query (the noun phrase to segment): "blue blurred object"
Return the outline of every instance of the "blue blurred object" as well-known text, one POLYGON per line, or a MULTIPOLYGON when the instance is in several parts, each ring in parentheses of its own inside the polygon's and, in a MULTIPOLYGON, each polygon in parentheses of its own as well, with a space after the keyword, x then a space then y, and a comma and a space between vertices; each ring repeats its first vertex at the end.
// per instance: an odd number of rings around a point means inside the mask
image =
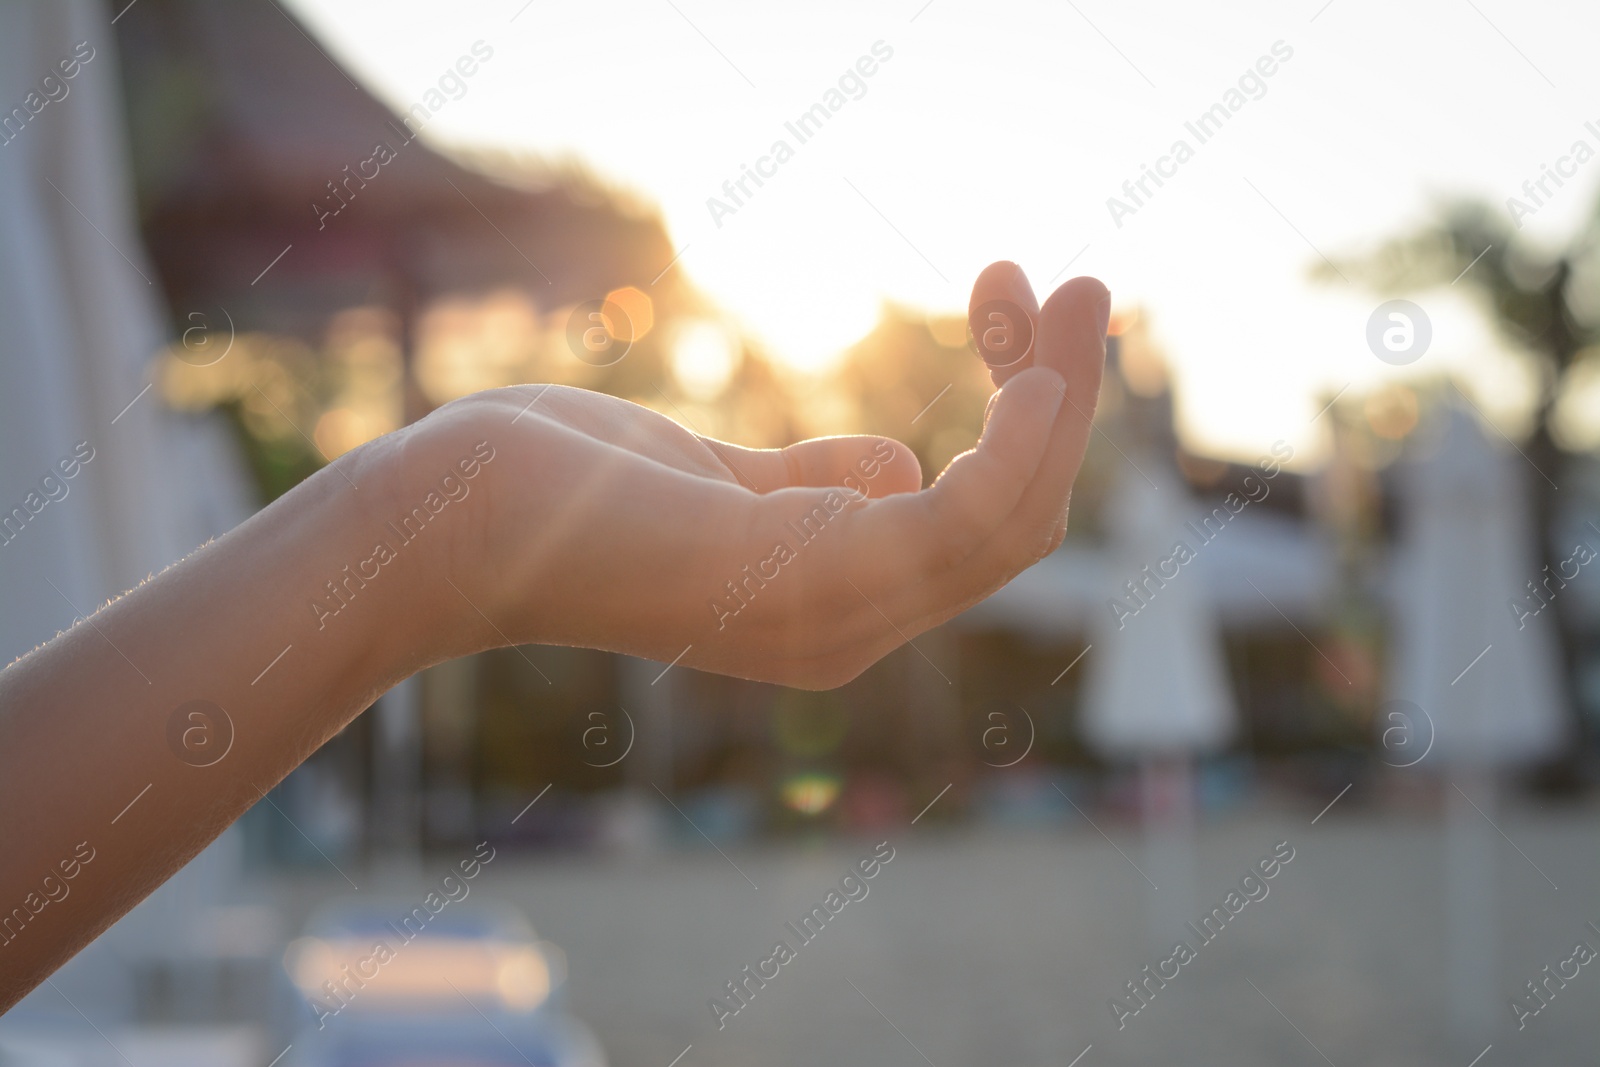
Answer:
POLYGON ((1064 779, 1069 776, 1053 768, 1023 765, 993 772, 981 778, 973 791, 973 807, 985 822, 1014 827, 1036 826, 1053 827, 1077 818, 1066 797, 1075 791, 1064 779))
POLYGON ((731 784, 705 787, 691 792, 679 801, 689 825, 675 825, 674 829, 681 841, 698 846, 705 839, 725 843, 735 843, 751 839, 761 828, 761 803, 759 797, 750 789, 741 785, 731 784))
POLYGON ((1201 812, 1212 813, 1233 810, 1244 806, 1256 792, 1257 785, 1254 761, 1246 754, 1216 757, 1200 763, 1197 768, 1197 782, 1198 802, 1201 812))
POLYGON ((285 977, 300 1017, 291 1046, 297 1067, 605 1067, 606 1059, 592 1030, 563 1010, 560 995, 565 976, 564 956, 556 946, 538 940, 520 912, 506 905, 452 898, 431 891, 423 900, 343 901, 320 909, 284 955, 285 977))

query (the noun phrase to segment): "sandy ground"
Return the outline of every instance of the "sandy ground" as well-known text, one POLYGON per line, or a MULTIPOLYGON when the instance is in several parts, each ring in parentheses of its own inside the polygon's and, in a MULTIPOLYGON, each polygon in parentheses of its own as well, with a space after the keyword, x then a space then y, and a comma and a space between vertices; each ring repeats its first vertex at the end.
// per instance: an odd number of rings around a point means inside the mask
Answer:
MULTIPOLYGON (((1152 849, 1135 826, 1102 821, 1105 836, 1081 821, 1056 831, 957 830, 926 824, 858 842, 685 851, 622 859, 503 858, 481 877, 479 891, 513 901, 569 955, 569 1005, 598 1031, 615 1067, 667 1067, 691 1044, 679 1067, 738 1065, 1070 1065, 1211 1065, 1358 1064, 1467 1066, 1491 1044, 1478 1066, 1595 1063, 1600 965, 1583 968, 1520 1033, 1509 1003, 1540 970, 1568 958, 1580 938, 1600 950, 1600 900, 1600 809, 1507 809, 1476 829, 1496 885, 1492 922, 1465 915, 1467 937, 1450 937, 1446 838, 1438 818, 1362 811, 1353 803, 1310 823, 1315 811, 1285 808, 1209 821, 1194 840, 1191 891, 1174 853, 1152 849), (896 851, 863 898, 850 903, 804 946, 788 929, 883 838, 896 851), (1208 944, 1188 930, 1281 841, 1294 848, 1294 859, 1208 944), (740 970, 767 959, 780 937, 799 951, 721 1030, 709 1003, 740 970), (1196 954, 1120 1031, 1109 1000, 1171 953, 1181 935, 1196 954), (1452 1024, 1452 989, 1477 966, 1485 983, 1465 1022, 1452 1024)), ((322 883, 283 887, 289 913, 304 910, 322 883)))

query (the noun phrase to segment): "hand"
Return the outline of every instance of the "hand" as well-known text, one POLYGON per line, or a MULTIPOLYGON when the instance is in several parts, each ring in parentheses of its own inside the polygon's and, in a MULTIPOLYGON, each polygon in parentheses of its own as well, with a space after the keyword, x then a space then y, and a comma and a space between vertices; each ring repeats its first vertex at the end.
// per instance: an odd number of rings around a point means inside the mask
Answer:
POLYGON ((24 930, 3 932, 2 1012, 163 880, 385 690, 430 663, 486 647, 533 642, 585 645, 805 688, 841 685, 894 647, 983 598, 1061 542, 1069 493, 1087 442, 1102 368, 1108 295, 1092 278, 1069 281, 1037 311, 1025 279, 1008 263, 980 275, 972 306, 1005 298, 1038 320, 1032 357, 998 373, 982 439, 924 491, 910 450, 880 438, 831 438, 763 452, 705 440, 635 405, 578 390, 526 387, 483 393, 446 406, 419 424, 349 453, 225 535, 0 672, 0 809, 29 816, 0 822, 0 900, 28 902, 77 841, 96 851, 93 867, 75 879, 67 904, 31 904, 24 930), (221 747, 197 760, 173 725, 195 701, 207 709, 221 747))
POLYGON ((1087 443, 1102 370, 1109 294, 1092 278, 1070 280, 1040 309, 1020 268, 1000 262, 986 269, 973 290, 972 308, 994 299, 1008 299, 1029 316, 1037 339, 1029 358, 992 374, 997 385, 978 447, 954 459, 931 488, 920 491, 921 471, 909 447, 880 437, 840 437, 806 441, 781 450, 754 450, 708 439, 629 402, 564 386, 522 386, 476 394, 441 408, 400 439, 401 466, 416 479, 398 489, 402 509, 430 490, 429 478, 483 441, 495 450, 470 497, 468 521, 454 523, 432 596, 452 625, 429 659, 513 643, 582 645, 804 688, 827 688, 847 682, 895 647, 986 597, 1061 543, 1069 495, 1087 443))

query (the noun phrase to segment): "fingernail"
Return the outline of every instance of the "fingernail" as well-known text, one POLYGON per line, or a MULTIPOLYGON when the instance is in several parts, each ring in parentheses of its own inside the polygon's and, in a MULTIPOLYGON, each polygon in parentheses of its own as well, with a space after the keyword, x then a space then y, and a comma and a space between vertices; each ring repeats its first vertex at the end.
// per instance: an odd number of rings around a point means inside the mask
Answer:
POLYGON ((1100 335, 1104 337, 1108 330, 1111 305, 1111 296, 1108 290, 1097 306, 1100 335))

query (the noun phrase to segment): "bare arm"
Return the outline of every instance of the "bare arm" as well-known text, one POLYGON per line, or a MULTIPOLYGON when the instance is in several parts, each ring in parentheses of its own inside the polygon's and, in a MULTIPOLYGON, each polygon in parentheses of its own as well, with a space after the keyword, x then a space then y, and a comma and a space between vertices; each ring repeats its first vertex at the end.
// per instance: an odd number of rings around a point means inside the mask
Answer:
MULTIPOLYGON (((875 438, 832 438, 764 452, 707 441, 637 406, 580 391, 530 386, 478 394, 345 456, 243 524, 0 673, 0 1011, 10 1006, 180 867, 387 688, 433 662, 508 643, 572 644, 620 651, 736 675, 811 687, 841 685, 899 644, 986 596, 1060 542, 1070 488, 1087 442, 1103 356, 1105 288, 1083 278, 1063 286, 1038 315, 1038 355, 1008 371, 978 448, 956 459, 932 488, 921 492, 917 463, 905 446, 875 438)), ((1032 304, 1009 271, 978 286, 1032 304)))
MULTIPOLYGON (((413 597, 415 576, 430 563, 425 550, 395 562, 405 570, 360 592, 370 608, 317 631, 305 596, 352 561, 350 531, 369 524, 389 480, 373 453, 361 453, 326 469, 231 533, 103 609, 0 674, 0 853, 0 1008, 8 1007, 196 853, 386 688, 426 661, 423 621, 413 597), (193 700, 222 708, 232 725, 232 748, 211 767, 193 766, 168 744, 168 719, 193 700), (91 855, 67 881, 72 860, 91 855)), ((178 735, 177 743, 193 762, 205 762, 205 745, 221 743, 227 728, 215 721, 209 734, 178 735)))

